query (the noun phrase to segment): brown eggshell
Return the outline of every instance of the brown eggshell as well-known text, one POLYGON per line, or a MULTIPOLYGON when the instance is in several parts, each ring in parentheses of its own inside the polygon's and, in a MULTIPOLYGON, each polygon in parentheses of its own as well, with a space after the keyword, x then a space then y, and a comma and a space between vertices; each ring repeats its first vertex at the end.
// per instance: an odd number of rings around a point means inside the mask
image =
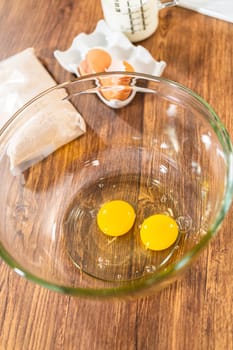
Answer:
MULTIPOLYGON (((116 88, 108 89, 102 89, 101 92, 104 97, 108 100, 114 99, 123 100, 127 99, 130 95, 132 90, 130 86, 131 78, 130 76, 120 76, 120 75, 113 78, 105 77, 100 79, 101 83, 101 85, 106 87, 117 86, 117 85, 123 87, 120 89, 116 88)), ((132 72, 134 72, 134 68, 127 61, 123 61, 123 64, 125 68, 125 71, 132 72)))
MULTIPOLYGON (((88 74, 104 72, 109 68, 112 62, 112 59, 109 53, 101 49, 95 48, 88 51, 84 60, 80 62, 78 69, 80 75, 84 75, 88 74)), ((130 96, 131 92, 131 88, 129 85, 131 81, 131 77, 123 76, 117 76, 113 78, 107 77, 100 78, 100 84, 107 89, 101 89, 102 95, 108 100, 116 99, 121 100, 125 100, 130 96), (111 86, 121 86, 120 88, 116 87, 117 88, 111 88, 111 86)), ((123 65, 124 65, 125 71, 131 72, 135 71, 131 64, 126 61, 122 61, 123 65)))

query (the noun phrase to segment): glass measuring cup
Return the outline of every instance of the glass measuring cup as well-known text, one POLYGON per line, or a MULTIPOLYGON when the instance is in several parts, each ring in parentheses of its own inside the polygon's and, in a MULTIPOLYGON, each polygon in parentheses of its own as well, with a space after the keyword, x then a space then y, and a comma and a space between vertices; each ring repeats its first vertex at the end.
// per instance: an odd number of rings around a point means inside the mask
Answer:
POLYGON ((104 17, 106 22, 112 30, 116 31, 120 31, 124 33, 132 42, 136 42, 145 39, 154 33, 158 26, 159 18, 158 14, 160 10, 164 8, 174 6, 179 2, 176 0, 169 1, 151 0, 101 0, 104 17))

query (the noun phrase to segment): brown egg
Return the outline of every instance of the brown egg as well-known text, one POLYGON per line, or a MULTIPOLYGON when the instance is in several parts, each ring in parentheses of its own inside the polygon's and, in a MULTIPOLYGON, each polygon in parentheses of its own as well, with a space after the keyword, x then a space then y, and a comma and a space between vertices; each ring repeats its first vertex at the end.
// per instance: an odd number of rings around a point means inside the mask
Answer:
POLYGON ((78 70, 80 75, 85 75, 90 73, 88 73, 89 69, 88 64, 86 60, 82 60, 84 61, 81 61, 78 67, 78 70))
POLYGON ((90 74, 94 73, 105 72, 107 69, 111 64, 112 60, 110 54, 105 51, 101 49, 92 49, 88 51, 84 60, 80 62, 78 69, 81 75, 90 74))
MULTIPOLYGON (((93 48, 87 52, 86 56, 84 60, 79 63, 78 70, 80 75, 84 75, 88 74, 97 73, 116 70, 128 72, 134 72, 134 69, 131 64, 126 61, 122 61, 118 60, 111 67, 112 61, 111 55, 103 49, 93 48)), ((100 85, 104 87, 104 89, 99 88, 103 96, 108 100, 114 99, 123 100, 127 99, 130 95, 132 90, 130 86, 131 77, 127 76, 120 76, 120 75, 112 78, 107 76, 99 79, 100 81, 100 85), (112 85, 115 88, 111 88, 112 85)))
POLYGON ((122 61, 124 66, 125 66, 125 71, 132 72, 134 72, 134 69, 132 65, 126 61, 122 61))
MULTIPOLYGON (((108 100, 114 99, 123 100, 127 99, 130 96, 132 89, 130 86, 131 78, 130 76, 120 76, 120 75, 113 78, 109 77, 107 77, 101 78, 101 85, 105 87, 105 89, 101 89, 101 92, 104 97, 108 100), (112 86, 116 86, 116 88, 109 88, 112 86)), ((125 67, 124 71, 133 72, 134 72, 134 69, 131 64, 130 64, 126 61, 122 61, 118 63, 120 63, 125 67)))
POLYGON ((109 53, 101 49, 93 49, 89 51, 86 56, 86 61, 87 61, 91 71, 94 73, 105 72, 110 65, 111 65, 112 59, 109 53))
POLYGON ((111 85, 107 84, 106 86, 102 85, 103 86, 105 86, 101 89, 101 94, 108 100, 114 100, 112 99, 119 100, 125 100, 130 96, 132 88, 128 86, 125 86, 123 87, 119 85, 113 88, 111 88, 111 85))

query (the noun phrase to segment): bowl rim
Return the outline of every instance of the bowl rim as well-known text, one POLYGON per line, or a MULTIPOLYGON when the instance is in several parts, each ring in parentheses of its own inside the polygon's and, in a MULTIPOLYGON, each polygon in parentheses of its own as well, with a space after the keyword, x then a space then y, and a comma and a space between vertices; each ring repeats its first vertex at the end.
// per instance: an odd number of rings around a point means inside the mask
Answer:
POLYGON ((212 107, 199 95, 192 90, 179 83, 169 79, 143 73, 115 71, 116 72, 106 72, 86 75, 53 86, 43 91, 31 99, 15 112, 9 120, 4 124, 0 130, 0 138, 15 119, 29 106, 35 101, 47 94, 55 90, 66 87, 69 85, 85 81, 90 81, 101 76, 124 75, 135 77, 168 85, 173 88, 177 88, 191 97, 207 110, 213 119, 211 125, 219 141, 224 149, 227 169, 225 195, 215 220, 207 232, 194 247, 183 256, 178 262, 174 263, 166 269, 135 280, 128 285, 118 286, 107 288, 93 288, 71 287, 50 282, 31 273, 20 264, 11 256, 0 241, 0 257, 18 274, 29 280, 49 289, 64 294, 75 296, 98 297, 118 297, 136 294, 151 287, 155 287, 159 282, 164 282, 168 276, 170 279, 189 265, 194 257, 198 256, 201 251, 205 248, 212 237, 214 237, 221 225, 231 205, 233 197, 233 146, 229 135, 224 125, 212 107))

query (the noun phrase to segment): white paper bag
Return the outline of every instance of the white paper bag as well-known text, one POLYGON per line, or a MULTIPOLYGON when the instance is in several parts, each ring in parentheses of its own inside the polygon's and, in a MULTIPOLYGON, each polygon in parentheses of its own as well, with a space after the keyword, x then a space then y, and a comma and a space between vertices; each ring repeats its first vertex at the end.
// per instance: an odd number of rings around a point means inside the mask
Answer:
MULTIPOLYGON (((43 107, 40 102, 33 107, 33 114, 29 109, 25 119, 25 111, 24 114, 24 121, 18 127, 12 138, 10 139, 7 151, 10 161, 11 171, 15 176, 25 170, 32 165, 46 157, 60 147, 80 136, 86 131, 85 122, 82 117, 69 101, 62 101, 61 97, 64 92, 55 90, 51 95, 43 97, 43 107)), ((51 87, 56 85, 56 83, 49 74, 40 62, 35 55, 34 50, 30 48, 5 60, 0 63, 0 108, 1 112, 0 119, 0 129, 14 113, 28 101, 39 93, 51 87)))

